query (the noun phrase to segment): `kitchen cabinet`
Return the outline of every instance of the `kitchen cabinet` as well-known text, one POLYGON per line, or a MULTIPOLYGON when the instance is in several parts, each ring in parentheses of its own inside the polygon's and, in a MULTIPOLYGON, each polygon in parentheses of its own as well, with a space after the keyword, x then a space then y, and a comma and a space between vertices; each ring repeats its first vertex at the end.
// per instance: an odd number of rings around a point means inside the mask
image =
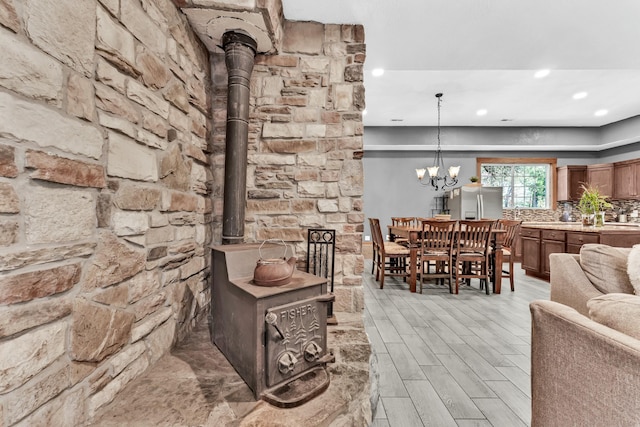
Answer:
POLYGON ((613 197, 616 199, 633 199, 640 198, 640 159, 635 159, 633 160, 618 162, 614 163, 614 176, 613 197))
POLYGON ((525 270, 526 274, 536 276, 548 280, 550 276, 549 254, 563 252, 578 254, 582 245, 589 243, 599 243, 617 247, 631 247, 635 244, 640 243, 640 227, 617 225, 606 225, 602 227, 584 227, 576 223, 551 223, 547 225, 543 223, 523 223, 520 234, 522 253, 521 267, 525 270))
POLYGON ((565 253, 565 232, 561 230, 542 230, 541 235, 540 261, 541 265, 540 271, 546 276, 550 276, 550 270, 549 255, 553 253, 565 253))
POLYGON ((540 235, 541 230, 537 229, 521 228, 520 234, 520 238, 522 250, 522 258, 521 265, 524 270, 535 273, 539 272, 541 264, 540 259, 541 258, 540 251, 541 244, 540 235))
POLYGON ((522 243, 522 254, 523 252, 521 267, 529 273, 539 276, 548 277, 550 272, 549 261, 550 253, 565 252, 565 232, 561 230, 553 230, 526 228, 522 227, 520 235, 522 243))
POLYGON ((566 247, 567 253, 579 254, 581 248, 583 244, 592 243, 599 243, 600 237, 596 234, 591 233, 573 232, 566 232, 566 247))
POLYGON ((556 169, 557 175, 556 197, 558 201, 578 201, 582 193, 581 185, 585 183, 598 188, 601 194, 613 199, 629 199, 640 200, 640 158, 612 163, 588 165, 575 165, 561 166, 556 169))
POLYGON ((562 166, 557 168, 557 200, 562 201, 566 201, 579 200, 582 194, 582 190, 581 185, 587 182, 587 166, 567 165, 569 166, 562 166))
POLYGON ((587 181, 590 185, 599 189, 599 193, 608 197, 613 197, 614 169, 613 163, 607 163, 605 164, 596 164, 587 166, 587 181))

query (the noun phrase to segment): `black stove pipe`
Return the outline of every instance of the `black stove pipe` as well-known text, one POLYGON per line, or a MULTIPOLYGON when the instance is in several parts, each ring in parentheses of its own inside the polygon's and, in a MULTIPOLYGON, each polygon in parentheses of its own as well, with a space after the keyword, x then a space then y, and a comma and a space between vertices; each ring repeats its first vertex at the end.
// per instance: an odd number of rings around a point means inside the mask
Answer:
POLYGON ((225 51, 225 60, 228 72, 228 88, 226 134, 225 173, 222 244, 244 243, 244 232, 248 141, 248 131, 250 80, 257 48, 257 42, 247 34, 235 31, 225 32, 222 38, 222 44, 225 51))

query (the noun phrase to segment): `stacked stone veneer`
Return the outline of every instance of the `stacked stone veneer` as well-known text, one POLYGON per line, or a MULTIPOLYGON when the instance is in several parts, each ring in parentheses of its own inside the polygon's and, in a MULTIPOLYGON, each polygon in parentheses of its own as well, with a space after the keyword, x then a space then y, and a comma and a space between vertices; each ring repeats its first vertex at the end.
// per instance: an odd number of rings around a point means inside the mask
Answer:
MULTIPOLYGON (((281 49, 278 55, 257 55, 251 82, 251 96, 245 237, 247 241, 261 241, 267 239, 281 239, 293 245, 298 256, 304 260, 308 228, 328 228, 337 230, 335 277, 335 310, 353 312, 363 309, 362 277, 363 261, 361 244, 364 216, 362 211, 363 179, 362 155, 363 141, 362 111, 364 107, 363 65, 365 58, 364 27, 351 25, 325 25, 318 23, 285 21, 281 49)), ((215 190, 214 215, 221 220, 224 161, 224 136, 226 96, 226 72, 222 55, 214 55, 214 162, 215 190)), ((215 240, 219 241, 221 232, 220 221, 216 221, 215 240)))
MULTIPOLYGON (((210 307, 208 244, 220 241, 224 156, 226 69, 220 56, 213 55, 213 62, 171 0, 0 0, 0 283, 0 425, 82 425, 181 338, 210 307), (210 69, 214 70, 214 115, 211 109, 210 69), (209 155, 207 140, 212 139, 213 156, 209 155)), ((285 22, 277 6, 269 19, 282 25, 273 29, 280 54, 258 57, 253 73, 246 240, 281 238, 294 244, 297 254, 303 258, 307 227, 337 228, 336 311, 356 311, 362 309, 361 256, 362 210, 362 133, 364 37, 362 27, 285 22)))
POLYGON ((171 0, 0 0, 0 425, 80 425, 184 336, 209 307, 208 251, 212 205, 209 191, 212 174, 207 154, 207 138, 211 125, 209 56, 171 0))

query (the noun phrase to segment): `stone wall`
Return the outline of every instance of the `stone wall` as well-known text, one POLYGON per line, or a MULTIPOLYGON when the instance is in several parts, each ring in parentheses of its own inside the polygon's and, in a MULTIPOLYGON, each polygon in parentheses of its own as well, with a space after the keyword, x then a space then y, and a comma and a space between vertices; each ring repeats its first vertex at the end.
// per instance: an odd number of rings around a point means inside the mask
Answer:
MULTIPOLYGON (((363 143, 362 111, 364 107, 363 65, 365 58, 364 31, 362 26, 346 25, 326 25, 318 23, 284 21, 281 52, 275 55, 258 55, 252 76, 247 187, 248 191, 245 237, 247 241, 261 241, 267 239, 282 239, 292 244, 300 259, 305 260, 307 228, 329 228, 337 230, 335 278, 335 311, 356 312, 363 309, 362 273, 364 264, 361 246, 364 216, 362 209, 363 181, 362 153, 363 143)), ((222 197, 224 170, 226 91, 226 72, 223 54, 213 55, 214 111, 214 240, 221 241, 222 197)), ((306 268, 302 262, 298 268, 306 268)))
POLYGON ((207 248, 211 240, 212 203, 209 194, 212 174, 206 141, 211 128, 210 73, 208 54, 171 0, 0 0, 0 287, 0 425, 81 425, 187 333, 197 321, 209 308, 207 248))
MULTIPOLYGON (((0 281, 0 425, 81 425, 186 335, 210 307, 208 244, 220 241, 223 184, 226 95, 226 68, 221 54, 210 56, 171 0, 94 0, 72 1, 0 0, 0 281)), ((280 54, 257 57, 252 80, 251 119, 246 236, 249 242, 278 237, 292 243, 298 256, 304 259, 307 227, 335 228, 338 232, 336 270, 336 311, 359 312, 363 307, 361 236, 363 229, 362 115, 364 104, 362 70, 365 54, 363 27, 288 22, 275 15, 269 21, 284 23, 273 30, 280 54)))

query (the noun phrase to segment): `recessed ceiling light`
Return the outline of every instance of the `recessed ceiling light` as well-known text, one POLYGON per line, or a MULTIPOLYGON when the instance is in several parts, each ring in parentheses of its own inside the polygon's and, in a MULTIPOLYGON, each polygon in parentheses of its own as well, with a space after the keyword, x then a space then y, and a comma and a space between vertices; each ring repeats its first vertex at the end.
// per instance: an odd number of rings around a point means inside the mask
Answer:
POLYGON ((488 110, 486 109, 481 109, 477 110, 476 114, 479 116, 485 116, 488 112, 488 110))
POLYGON ((550 70, 548 69, 540 69, 542 70, 538 70, 534 75, 534 77, 539 79, 547 76, 550 74, 550 70))
POLYGON ((367 115, 367 110, 366 109, 362 111, 362 115, 367 115))
POLYGON ((380 68, 376 68, 371 71, 372 76, 377 77, 382 76, 384 73, 384 69, 380 68))
POLYGON ((604 116, 608 114, 608 110, 604 109, 600 109, 602 110, 597 110, 594 114, 594 115, 599 117, 604 116))
POLYGON ((576 100, 583 99, 587 97, 588 95, 588 93, 583 91, 584 92, 578 92, 573 95, 573 99, 576 100))
POLYGON ((506 118, 501 119, 502 122, 509 122, 514 121, 514 119, 506 118))

